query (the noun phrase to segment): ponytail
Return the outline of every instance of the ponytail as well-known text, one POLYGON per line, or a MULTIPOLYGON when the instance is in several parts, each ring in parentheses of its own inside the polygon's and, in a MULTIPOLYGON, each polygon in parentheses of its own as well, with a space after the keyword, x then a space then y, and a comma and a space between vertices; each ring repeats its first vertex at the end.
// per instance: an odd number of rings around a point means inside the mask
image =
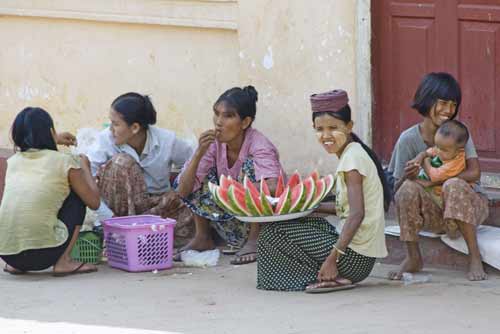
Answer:
POLYGON ((149 96, 140 94, 133 92, 129 92, 118 97, 112 102, 111 107, 122 116, 125 122, 130 126, 137 123, 146 130, 149 125, 155 124, 157 120, 157 114, 149 96))
MULTIPOLYGON (((388 211, 390 204, 392 200, 392 190, 386 178, 381 164, 377 156, 373 150, 368 147, 356 134, 351 132, 351 136, 353 141, 359 143, 367 153, 375 164, 377 171, 379 177, 383 188, 384 202, 384 210, 388 211)), ((316 112, 312 113, 312 121, 314 122, 315 118, 324 115, 328 115, 335 118, 340 120, 347 124, 347 123, 351 122, 351 110, 348 104, 346 106, 335 112, 328 111, 316 112)))
POLYGON ((356 134, 352 132, 351 135, 353 141, 360 144, 370 157, 374 163, 383 188, 384 202, 384 209, 387 213, 392 199, 392 192, 387 181, 386 177, 381 164, 377 156, 374 151, 367 146, 356 134))

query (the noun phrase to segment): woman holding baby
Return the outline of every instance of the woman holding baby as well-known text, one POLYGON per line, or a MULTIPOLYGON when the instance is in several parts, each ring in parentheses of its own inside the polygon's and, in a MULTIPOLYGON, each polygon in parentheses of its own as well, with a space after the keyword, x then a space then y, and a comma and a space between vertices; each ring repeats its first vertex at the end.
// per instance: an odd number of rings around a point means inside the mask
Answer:
POLYGON ((452 235, 458 230, 463 236, 468 247, 470 260, 468 278, 473 281, 486 279, 477 242, 476 228, 488 217, 488 202, 478 184, 481 174, 478 157, 471 136, 457 122, 450 123, 458 114, 461 101, 461 90, 457 81, 449 73, 429 73, 424 77, 416 91, 412 107, 423 116, 423 121, 405 130, 400 136, 393 151, 389 169, 395 180, 395 201, 398 221, 401 229, 400 239, 407 245, 407 256, 401 265, 400 270, 389 274, 389 279, 401 280, 403 272, 417 272, 423 269, 423 262, 418 243, 420 230, 424 230, 452 235), (432 170, 431 160, 437 156, 442 159, 442 166, 432 170), (422 168, 430 177, 427 181, 417 177, 422 168), (452 166, 451 172, 439 173, 445 168, 452 166), (466 161, 461 164, 460 159, 466 161), (440 194, 436 200, 436 193, 440 194))

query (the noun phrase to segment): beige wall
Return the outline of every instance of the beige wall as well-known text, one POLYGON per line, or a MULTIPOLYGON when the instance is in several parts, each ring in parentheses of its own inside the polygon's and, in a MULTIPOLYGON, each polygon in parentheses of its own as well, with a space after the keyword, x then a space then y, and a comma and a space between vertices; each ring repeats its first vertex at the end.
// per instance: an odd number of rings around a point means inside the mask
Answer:
POLYGON ((8 130, 15 114, 25 105, 40 105, 53 114, 58 128, 73 131, 81 127, 100 127, 107 122, 108 105, 118 94, 133 90, 150 94, 159 112, 159 125, 173 129, 182 136, 192 138, 210 125, 211 104, 225 89, 235 85, 253 84, 258 90, 260 97, 255 126, 269 136, 280 150, 287 171, 298 169, 305 173, 317 165, 323 173, 331 169, 336 160, 325 155, 316 143, 311 126, 308 97, 311 93, 341 87, 349 91, 355 119, 361 122, 355 126, 365 137, 369 135, 370 104, 369 87, 369 29, 363 28, 360 17, 369 15, 369 0, 316 1, 294 0, 216 0, 206 1, 126 0, 48 1, 3 0, 0 4, 0 62, 0 147, 9 146, 8 130))

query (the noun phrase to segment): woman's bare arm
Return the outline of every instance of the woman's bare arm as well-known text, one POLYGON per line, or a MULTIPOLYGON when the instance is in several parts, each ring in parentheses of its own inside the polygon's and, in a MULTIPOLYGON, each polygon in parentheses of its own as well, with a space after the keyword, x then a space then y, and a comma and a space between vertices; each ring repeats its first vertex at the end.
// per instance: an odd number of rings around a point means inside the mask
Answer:
POLYGON ((72 189, 82 200, 89 208, 95 210, 99 208, 100 204, 100 196, 98 187, 91 173, 90 167, 90 163, 87 157, 82 155, 81 158, 81 169, 70 169, 68 177, 70 185, 72 189))

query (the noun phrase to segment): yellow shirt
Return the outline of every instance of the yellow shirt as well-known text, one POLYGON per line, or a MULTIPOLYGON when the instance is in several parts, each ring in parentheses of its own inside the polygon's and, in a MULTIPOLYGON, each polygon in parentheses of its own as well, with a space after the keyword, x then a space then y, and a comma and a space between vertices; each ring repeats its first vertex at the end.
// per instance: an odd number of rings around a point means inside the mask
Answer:
POLYGON ((363 179, 362 185, 365 211, 364 218, 359 228, 353 238, 349 246, 354 251, 364 256, 381 258, 387 256, 384 231, 385 223, 384 211, 383 188, 379 178, 375 164, 359 143, 353 143, 348 144, 341 156, 336 172, 335 179, 336 209, 337 216, 341 219, 341 225, 342 227, 349 215, 348 191, 345 181, 345 172, 356 170, 362 175, 363 179))
POLYGON ((50 150, 31 150, 26 152, 18 152, 7 160, 8 165, 6 174, 4 195, 0 207, 0 255, 14 255, 26 250, 56 247, 64 243, 68 238, 68 232, 66 226, 58 220, 57 215, 64 201, 70 192, 68 173, 71 168, 80 169, 80 161, 79 157, 50 150))

